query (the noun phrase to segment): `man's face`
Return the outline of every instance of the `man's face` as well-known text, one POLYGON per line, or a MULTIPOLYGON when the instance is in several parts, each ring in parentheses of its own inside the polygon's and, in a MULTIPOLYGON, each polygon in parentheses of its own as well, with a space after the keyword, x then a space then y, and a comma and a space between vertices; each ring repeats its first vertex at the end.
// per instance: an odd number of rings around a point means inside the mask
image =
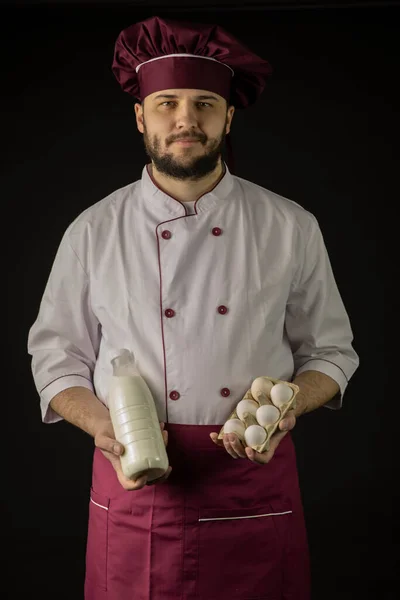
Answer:
POLYGON ((234 111, 234 106, 228 108, 225 99, 217 94, 202 90, 184 89, 172 89, 154 93, 146 97, 144 105, 134 104, 138 129, 143 134, 146 152, 159 172, 179 180, 199 180, 215 170, 220 159, 225 137, 229 133, 234 111))

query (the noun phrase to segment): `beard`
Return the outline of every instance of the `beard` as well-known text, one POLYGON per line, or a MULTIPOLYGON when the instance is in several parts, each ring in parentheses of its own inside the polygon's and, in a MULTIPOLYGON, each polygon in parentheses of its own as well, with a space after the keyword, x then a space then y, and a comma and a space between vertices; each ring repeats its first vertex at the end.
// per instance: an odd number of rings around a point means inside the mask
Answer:
MULTIPOLYGON (((194 156, 191 159, 186 156, 183 158, 175 156, 167 151, 162 154, 161 147, 161 141, 159 136, 155 135, 151 140, 144 121, 144 131, 143 138, 146 152, 159 172, 169 177, 182 181, 188 180, 195 181, 199 180, 213 172, 216 168, 222 155, 226 136, 226 127, 228 120, 227 115, 222 132, 218 137, 207 140, 207 137, 203 134, 190 135, 182 136, 173 140, 182 139, 197 139, 204 147, 207 143, 207 151, 200 156, 194 156)), ((187 151, 190 152, 190 146, 187 151)))

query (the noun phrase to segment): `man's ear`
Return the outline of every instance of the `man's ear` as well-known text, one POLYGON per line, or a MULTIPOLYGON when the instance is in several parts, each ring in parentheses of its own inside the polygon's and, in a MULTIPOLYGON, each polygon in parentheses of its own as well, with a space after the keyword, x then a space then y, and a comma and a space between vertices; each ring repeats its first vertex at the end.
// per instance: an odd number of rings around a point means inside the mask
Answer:
POLYGON ((138 103, 135 103, 134 107, 135 109, 136 121, 139 132, 144 133, 143 108, 143 102, 142 104, 138 103))
POLYGON ((232 120, 235 112, 235 108, 234 106, 230 106, 228 109, 227 114, 226 135, 230 133, 232 120))

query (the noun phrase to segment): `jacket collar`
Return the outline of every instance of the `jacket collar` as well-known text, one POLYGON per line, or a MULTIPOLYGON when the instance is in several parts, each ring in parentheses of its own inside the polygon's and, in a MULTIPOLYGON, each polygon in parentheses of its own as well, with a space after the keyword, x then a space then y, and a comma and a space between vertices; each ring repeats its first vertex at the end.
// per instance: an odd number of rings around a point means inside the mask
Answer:
MULTIPOLYGON (((150 171, 150 164, 146 164, 143 168, 141 182, 141 187, 143 198, 145 202, 149 201, 153 210, 161 214, 162 211, 167 211, 168 214, 176 216, 185 216, 186 212, 183 203, 169 195, 160 189, 152 177, 150 171)), ((225 171, 213 189, 200 197, 195 203, 195 211, 199 214, 209 211, 220 206, 224 201, 228 200, 232 192, 234 185, 234 179, 224 161, 225 171)))

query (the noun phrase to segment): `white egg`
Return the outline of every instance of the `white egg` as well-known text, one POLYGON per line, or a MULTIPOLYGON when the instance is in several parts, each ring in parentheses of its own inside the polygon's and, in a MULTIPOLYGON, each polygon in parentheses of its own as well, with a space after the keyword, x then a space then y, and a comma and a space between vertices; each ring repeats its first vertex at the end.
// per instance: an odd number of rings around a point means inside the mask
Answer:
POLYGON ((260 445, 264 443, 267 437, 267 434, 264 428, 259 425, 252 425, 247 427, 245 431, 245 441, 248 446, 252 447, 260 445))
POLYGON ((263 405, 258 408, 256 413, 256 417, 258 422, 261 426, 265 427, 274 423, 279 419, 280 412, 276 406, 268 405, 263 405))
POLYGON ((280 407, 288 402, 292 397, 294 392, 291 387, 284 383, 278 383, 273 386, 271 390, 270 396, 272 401, 274 405, 280 407))
POLYGON ((240 439, 243 440, 244 438, 245 426, 241 420, 233 418, 235 419, 230 419, 223 425, 224 433, 233 433, 237 434, 240 439))
POLYGON ((255 416, 256 412, 259 407, 258 403, 257 402, 253 400, 243 399, 238 404, 236 408, 236 412, 239 418, 243 420, 245 412, 246 413, 247 412, 255 416))
POLYGON ((270 396, 270 392, 273 386, 274 385, 272 381, 264 377, 257 377, 253 382, 251 388, 251 393, 254 398, 259 401, 266 401, 270 396))

